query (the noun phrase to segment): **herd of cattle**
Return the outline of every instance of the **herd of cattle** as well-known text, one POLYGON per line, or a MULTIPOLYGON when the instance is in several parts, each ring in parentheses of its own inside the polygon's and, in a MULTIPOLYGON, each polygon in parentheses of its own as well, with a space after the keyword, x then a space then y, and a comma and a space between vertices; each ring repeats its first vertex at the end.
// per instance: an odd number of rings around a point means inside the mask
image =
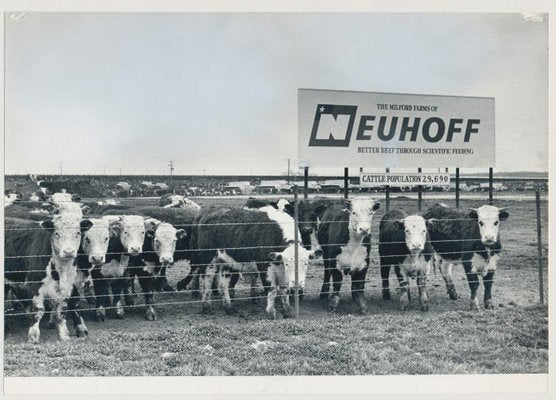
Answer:
MULTIPOLYGON (((251 299, 257 299, 258 278, 264 287, 267 317, 276 318, 275 299, 279 297, 283 316, 290 316, 290 296, 296 289, 302 297, 308 264, 324 264, 324 280, 320 295, 332 312, 337 310, 343 276, 350 275, 352 298, 361 313, 367 313, 364 291, 367 272, 370 265, 371 231, 373 216, 380 206, 375 200, 364 196, 347 199, 316 198, 297 202, 297 210, 285 199, 273 202, 250 198, 244 207, 202 207, 182 196, 168 195, 161 198, 159 206, 142 207, 118 204, 109 201, 82 203, 77 196, 66 193, 55 193, 46 201, 20 201, 5 207, 5 293, 18 303, 30 318, 29 341, 36 343, 40 340, 39 324, 45 313, 50 314, 50 324, 56 325, 59 339, 69 339, 66 314, 72 319, 77 337, 89 333, 80 312, 81 298, 93 298, 98 322, 105 319, 107 309, 114 309, 117 317, 123 318, 125 306, 134 305, 135 278, 139 282, 145 299, 145 317, 150 320, 156 319, 154 293, 158 291, 174 291, 166 279, 166 270, 179 260, 189 260, 191 267, 189 272, 177 285, 176 290, 191 289, 192 295, 201 296, 203 313, 211 313, 212 292, 219 291, 226 312, 233 313, 232 299, 240 274, 251 279, 251 299), (297 211, 298 224, 293 218, 297 211)), ((405 311, 409 303, 409 278, 416 278, 421 309, 428 310, 426 282, 433 264, 438 265, 451 300, 458 297, 451 277, 453 265, 463 264, 471 293, 471 309, 479 309, 477 294, 480 275, 484 284, 484 308, 492 308, 492 283, 500 252, 499 223, 508 217, 506 210, 488 205, 466 211, 452 209, 442 204, 435 204, 423 215, 409 215, 402 210, 390 210, 380 220, 378 245, 383 299, 390 300, 389 277, 392 266, 399 282, 400 308, 405 311)))

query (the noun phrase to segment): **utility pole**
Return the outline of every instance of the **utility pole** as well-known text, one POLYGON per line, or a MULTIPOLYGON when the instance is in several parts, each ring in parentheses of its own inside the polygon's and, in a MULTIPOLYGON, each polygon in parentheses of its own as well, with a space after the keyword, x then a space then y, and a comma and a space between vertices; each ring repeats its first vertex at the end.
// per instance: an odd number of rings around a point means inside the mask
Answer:
POLYGON ((122 173, 122 170, 120 166, 119 170, 119 174, 121 177, 122 173))
POLYGON ((63 170, 63 161, 60 161, 60 180, 62 180, 63 170))
POLYGON ((173 173, 174 168, 173 165, 173 161, 169 161, 169 165, 168 165, 170 169, 170 183, 172 183, 173 173))
POLYGON ((104 165, 103 170, 103 175, 106 175, 106 168, 104 165))
POLYGON ((287 177, 287 182, 289 185, 290 181, 290 160, 288 157, 287 162, 288 162, 287 177))

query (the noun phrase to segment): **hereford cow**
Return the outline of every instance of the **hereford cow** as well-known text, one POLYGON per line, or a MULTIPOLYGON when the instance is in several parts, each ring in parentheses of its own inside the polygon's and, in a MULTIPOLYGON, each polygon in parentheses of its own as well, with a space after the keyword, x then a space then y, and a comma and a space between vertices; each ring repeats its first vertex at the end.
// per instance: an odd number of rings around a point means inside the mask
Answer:
POLYGON ((426 289, 426 283, 431 267, 432 258, 434 251, 431 245, 427 229, 427 221, 420 215, 408 215, 402 210, 392 210, 384 215, 380 222, 379 233, 379 252, 380 258, 383 299, 390 299, 389 282, 390 267, 393 266, 400 286, 400 307, 403 312, 407 309, 409 302, 409 277, 416 277, 419 294, 419 298, 422 311, 428 311, 429 307, 426 289))
POLYGON ((351 275, 352 283, 352 297, 358 306, 361 313, 367 313, 367 308, 364 297, 364 288, 366 276, 369 265, 371 222, 375 212, 381 205, 370 198, 359 196, 350 200, 344 199, 342 203, 328 207, 324 213, 318 229, 318 240, 323 249, 324 265, 325 265, 324 278, 320 296, 321 300, 329 299, 330 283, 330 277, 333 281, 333 288, 329 303, 330 310, 336 312, 339 301, 339 293, 342 281, 342 273, 351 275))
POLYGON ((485 205, 467 212, 450 208, 441 204, 434 204, 425 215, 426 219, 435 219, 434 223, 429 226, 429 231, 433 246, 438 255, 440 262, 440 270, 445 281, 447 290, 451 299, 457 299, 457 294, 452 279, 452 264, 463 264, 471 294, 471 309, 479 309, 479 302, 476 295, 479 284, 478 274, 482 275, 484 287, 484 303, 485 309, 493 309, 492 294, 492 286, 499 255, 502 248, 499 235, 499 222, 507 219, 509 215, 507 211, 490 205, 485 205))
MULTIPOLYGON (((192 268, 198 268, 203 284, 202 297, 204 313, 211 313, 210 302, 214 277, 218 276, 218 282, 226 312, 235 312, 231 305, 229 289, 233 288, 241 272, 255 272, 259 274, 267 293, 267 304, 266 311, 269 318, 275 318, 275 298, 280 295, 284 317, 290 315, 289 299, 289 291, 295 290, 294 262, 295 236, 295 225, 292 217, 270 206, 255 210, 247 209, 225 209, 202 213, 193 232, 192 244, 192 268), (255 271, 250 269, 253 263, 257 266, 255 271)), ((318 255, 299 246, 298 288, 301 293, 304 287, 307 265, 310 259, 318 255)), ((252 297, 256 297, 252 286, 252 297)))
POLYGON ((55 313, 59 340, 69 340, 69 335, 64 314, 66 310, 70 312, 77 335, 81 336, 87 333, 87 329, 77 309, 77 304, 79 297, 78 289, 83 284, 76 263, 76 259, 81 242, 82 233, 91 228, 92 223, 74 214, 65 214, 56 216, 39 224, 33 221, 9 218, 5 219, 5 280, 13 293, 29 314, 33 309, 32 325, 29 330, 28 336, 29 342, 38 343, 40 338, 40 330, 39 325, 45 313, 44 300, 49 299, 54 306, 51 312, 55 313))

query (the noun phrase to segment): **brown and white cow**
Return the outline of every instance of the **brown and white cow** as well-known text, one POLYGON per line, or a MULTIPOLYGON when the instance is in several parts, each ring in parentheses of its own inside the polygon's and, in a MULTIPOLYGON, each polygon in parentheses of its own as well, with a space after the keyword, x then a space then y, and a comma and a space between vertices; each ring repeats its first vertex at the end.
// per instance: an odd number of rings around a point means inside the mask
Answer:
POLYGON ((17 297, 28 312, 34 314, 28 336, 30 342, 39 343, 40 331, 39 325, 45 313, 44 300, 49 299, 53 305, 52 311, 56 316, 56 323, 59 340, 67 340, 69 336, 65 316, 66 309, 71 312, 72 320, 78 336, 86 335, 87 329, 77 309, 77 304, 79 296, 78 287, 82 285, 76 262, 83 232, 91 228, 92 223, 74 214, 62 214, 38 224, 33 221, 10 218, 5 219, 5 278, 13 294, 17 297))
POLYGON ((358 306, 361 313, 367 313, 367 306, 364 299, 364 288, 366 276, 369 264, 371 223, 374 213, 380 207, 379 203, 368 197, 358 196, 349 200, 345 199, 341 203, 330 206, 325 211, 319 224, 318 235, 319 244, 322 246, 325 269, 323 283, 320 296, 321 300, 329 300, 329 310, 335 312, 339 303, 339 293, 342 281, 342 274, 351 276, 352 282, 352 297, 358 306), (330 277, 333 281, 333 288, 329 299, 330 283, 330 277))

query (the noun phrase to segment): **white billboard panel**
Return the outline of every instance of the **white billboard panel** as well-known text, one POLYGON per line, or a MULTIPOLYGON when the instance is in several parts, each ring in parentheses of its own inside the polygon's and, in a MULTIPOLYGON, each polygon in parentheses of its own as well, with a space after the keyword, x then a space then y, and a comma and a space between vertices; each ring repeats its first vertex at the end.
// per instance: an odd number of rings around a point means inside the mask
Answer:
POLYGON ((300 165, 312 167, 388 167, 392 168, 423 167, 495 167, 495 141, 494 98, 358 92, 300 89, 298 93, 299 120, 298 143, 300 165))

